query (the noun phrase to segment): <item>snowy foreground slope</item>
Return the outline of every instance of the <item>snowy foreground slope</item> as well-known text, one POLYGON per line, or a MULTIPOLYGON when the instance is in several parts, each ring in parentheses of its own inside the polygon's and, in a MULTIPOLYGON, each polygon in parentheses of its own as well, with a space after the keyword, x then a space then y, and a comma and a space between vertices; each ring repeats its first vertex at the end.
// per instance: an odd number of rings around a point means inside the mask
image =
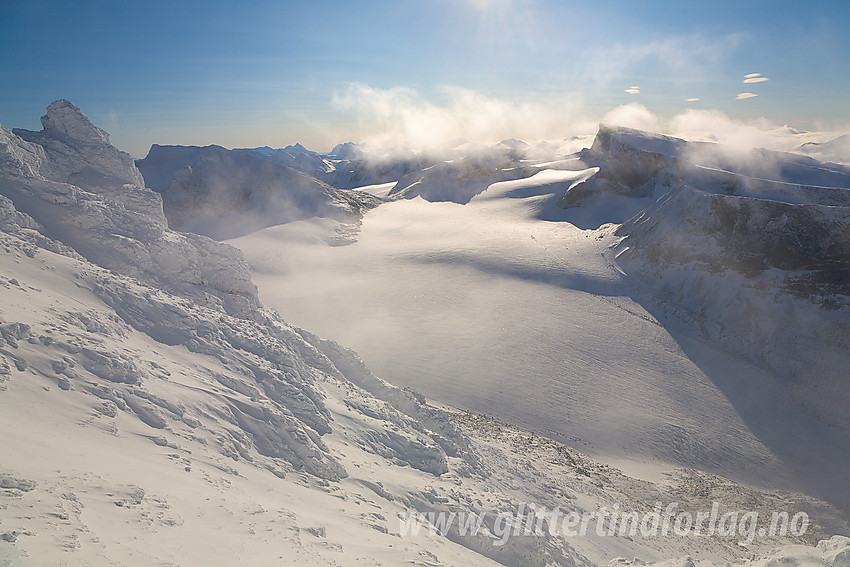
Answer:
MULTIPOLYGON (((679 468, 655 482, 632 478, 567 446, 486 416, 434 408, 413 391, 396 388, 372 375, 351 351, 287 324, 260 303, 241 254, 232 247, 168 229, 159 194, 145 187, 130 157, 109 144, 108 136, 66 100, 48 106, 41 133, 0 128, 0 449, 0 565, 600 565, 676 559, 678 565, 748 557, 758 566, 798 560, 804 565, 847 566, 850 543, 846 518, 826 503, 801 493, 753 488, 693 469, 679 468), (780 512, 811 519, 805 534, 761 535, 756 524, 698 534, 692 529, 623 536, 591 521, 587 533, 572 536, 553 515, 545 523, 531 522, 530 509, 594 514, 602 508, 646 515, 675 504, 675 511, 770 514, 780 512), (409 519, 481 518, 478 531, 443 523, 443 536, 409 519)), ((523 187, 503 184, 507 194, 523 187)))

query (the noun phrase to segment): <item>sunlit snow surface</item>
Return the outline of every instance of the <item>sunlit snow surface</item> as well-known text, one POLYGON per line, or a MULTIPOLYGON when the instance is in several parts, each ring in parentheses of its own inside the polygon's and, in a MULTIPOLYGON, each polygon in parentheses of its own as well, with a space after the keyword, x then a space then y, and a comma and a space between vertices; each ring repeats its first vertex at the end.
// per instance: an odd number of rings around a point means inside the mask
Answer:
MULTIPOLYGON (((649 222, 614 249, 613 227, 579 230, 647 206, 649 198, 609 197, 605 215, 596 214, 592 195, 580 209, 560 210, 551 199, 570 188, 614 184, 622 171, 589 169, 573 158, 549 163, 534 175, 498 171, 514 180, 493 185, 465 206, 416 200, 384 204, 358 224, 315 219, 268 230, 238 242, 251 252, 269 302, 281 304, 285 318, 310 320, 309 303, 351 344, 365 337, 382 374, 434 393, 435 399, 510 417, 527 429, 477 413, 436 408, 415 392, 376 379, 351 350, 290 325, 260 304, 246 264, 235 248, 168 228, 159 195, 146 188, 132 162, 68 100, 51 103, 40 132, 0 128, 0 530, 0 565, 511 565, 621 565, 680 558, 667 565, 705 565, 749 557, 755 565, 847 566, 850 544, 844 511, 815 497, 824 486, 840 494, 846 449, 783 395, 776 376, 762 373, 689 337, 690 327, 654 317, 655 307, 615 265, 640 266, 640 250, 626 254, 624 245, 640 247, 657 236, 649 222), (663 503, 696 514, 717 510, 810 514, 807 534, 761 535, 741 544, 742 533, 634 535, 601 534, 598 526, 578 538, 558 529, 508 534, 495 520, 533 508, 588 516, 612 508, 646 514, 663 503), (474 533, 409 533, 401 521, 413 514, 485 515, 490 521, 474 533), (766 489, 728 481, 704 470, 729 470, 732 477, 760 481, 766 489), (631 476, 588 456, 588 452, 622 463, 631 476), (794 485, 809 494, 776 490, 782 485, 794 485), (682 468, 660 475, 678 462, 704 469, 682 468), (279 300, 287 293, 296 294, 290 306, 279 300)), ((464 165, 441 168, 431 182, 469 171, 464 165)), ((619 132, 654 146, 662 138, 619 132)))
POLYGON ((770 486, 801 486, 817 491, 820 482, 796 473, 813 455, 806 447, 813 435, 822 439, 822 426, 794 409, 779 395, 775 379, 755 366, 708 345, 674 320, 659 321, 641 305, 639 292, 617 266, 611 247, 617 240, 610 226, 585 231, 568 222, 546 222, 540 218, 571 220, 578 212, 556 209, 555 202, 572 182, 588 177, 594 170, 568 171, 543 170, 532 178, 495 184, 466 205, 427 202, 419 198, 385 204, 367 214, 355 244, 329 248, 322 239, 331 226, 319 221, 274 227, 231 242, 245 252, 263 300, 289 320, 353 348, 377 374, 398 385, 411 386, 440 402, 494 415, 546 435, 571 442, 594 455, 641 462, 689 465, 770 486))

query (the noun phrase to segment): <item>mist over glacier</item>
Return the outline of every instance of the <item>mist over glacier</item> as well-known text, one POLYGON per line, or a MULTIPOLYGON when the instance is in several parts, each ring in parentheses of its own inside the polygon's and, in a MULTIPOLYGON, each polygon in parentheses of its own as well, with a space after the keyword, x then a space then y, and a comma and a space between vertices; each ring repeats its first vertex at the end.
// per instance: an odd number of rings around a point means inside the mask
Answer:
MULTIPOLYGON (((848 168, 794 154, 695 142, 606 124, 591 136, 527 143, 513 138, 490 144, 459 140, 425 149, 342 143, 329 155, 299 147, 243 149, 159 146, 139 168, 75 106, 64 99, 49 105, 40 131, 0 128, 0 221, 4 270, 0 279, 0 427, 8 444, 0 470, 0 557, 16 565, 109 561, 136 564, 305 564, 597 565, 693 556, 703 566, 748 557, 755 566, 795 560, 836 567, 848 553, 846 393, 841 379, 847 362, 846 199, 848 168), (601 521, 620 508, 648 518, 663 505, 695 516, 708 510, 807 519, 805 531, 760 534, 755 525, 695 536, 690 528, 645 536, 599 527, 574 538, 552 518, 539 531, 503 524, 562 509, 601 521), (454 524, 410 534, 411 518, 482 518, 475 532, 454 524)), ((645 109, 630 105, 608 115, 612 121, 641 124, 654 118, 645 109)), ((794 133, 782 130, 762 135, 789 145, 794 133)))
MULTIPOLYGON (((836 218, 822 221, 843 223, 848 170, 780 153, 742 154, 739 148, 697 143, 614 127, 604 127, 588 151, 538 165, 526 155, 491 172, 460 159, 429 167, 387 192, 410 186, 417 191, 367 213, 353 243, 343 247, 326 246, 328 223, 305 222, 275 227, 232 242, 245 252, 264 300, 298 323, 355 348, 379 374, 453 406, 474 409, 561 439, 572 438, 596 456, 694 466, 752 482, 775 485, 818 455, 807 448, 813 436, 834 446, 817 471, 790 475, 816 492, 826 489, 843 499, 842 449, 846 428, 839 398, 813 393, 811 416, 797 404, 810 387, 839 391, 848 347, 839 341, 848 323, 842 307, 834 316, 816 302, 845 295, 840 283, 830 289, 813 288, 811 300, 794 300, 790 289, 770 300, 787 305, 780 313, 746 295, 753 284, 741 279, 726 251, 714 252, 707 238, 697 243, 718 267, 687 266, 691 257, 673 257, 674 268, 696 277, 705 270, 725 283, 693 282, 691 291, 670 292, 688 276, 664 274, 655 283, 643 274, 658 270, 657 260, 637 264, 634 259, 656 245, 673 256, 688 232, 713 218, 685 213, 703 193, 733 194, 728 201, 771 205, 773 199, 806 205, 768 213, 786 219, 793 210, 808 211, 814 201, 840 207, 836 218), (641 217, 675 199, 686 200, 671 213, 657 214, 662 226, 673 226, 663 235, 639 238, 649 224, 641 217), (786 183, 804 177, 820 189, 786 183), (811 340, 826 350, 813 350, 801 337, 814 334, 811 340), (813 385, 794 386, 785 382, 791 377, 813 385)), ((761 259, 758 228, 748 251, 761 259)), ((800 220, 800 230, 819 231, 814 220, 800 220)), ((827 246, 843 250, 843 235, 827 246)), ((847 265, 839 251, 833 261, 847 265)))
POLYGON ((850 89, 850 2, 546 0, 377 0, 366 2, 136 2, 5 0, 0 5, 0 490, 0 567, 82 566, 757 567, 850 567, 850 118, 846 96, 850 89))

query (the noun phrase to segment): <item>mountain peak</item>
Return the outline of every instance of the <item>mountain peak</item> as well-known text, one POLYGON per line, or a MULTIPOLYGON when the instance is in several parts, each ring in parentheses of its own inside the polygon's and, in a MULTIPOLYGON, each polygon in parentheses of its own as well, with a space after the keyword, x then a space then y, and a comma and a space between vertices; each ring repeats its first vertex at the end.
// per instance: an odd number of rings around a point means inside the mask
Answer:
POLYGON ((109 143, 109 137, 107 133, 93 124, 76 105, 65 99, 55 101, 48 106, 46 115, 41 117, 41 122, 45 133, 53 137, 61 139, 71 139, 89 143, 109 143))
POLYGON ((633 150, 664 155, 670 157, 677 156, 685 145, 685 140, 657 133, 653 133, 618 125, 601 123, 590 152, 607 154, 633 150))
POLYGON ((291 154, 308 153, 312 153, 300 143, 296 143, 296 144, 285 147, 284 150, 290 152, 291 154))

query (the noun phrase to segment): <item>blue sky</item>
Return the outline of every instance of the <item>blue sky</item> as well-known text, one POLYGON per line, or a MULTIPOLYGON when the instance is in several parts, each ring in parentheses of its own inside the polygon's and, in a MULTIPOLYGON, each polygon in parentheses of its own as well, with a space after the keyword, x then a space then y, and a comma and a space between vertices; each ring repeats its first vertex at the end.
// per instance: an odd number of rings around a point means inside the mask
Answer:
MULTIPOLYGON (((47 103, 67 97, 110 133, 115 145, 142 157, 151 143, 281 146, 299 141, 316 150, 328 150, 335 142, 360 139, 396 120, 400 103, 409 112, 457 106, 457 92, 469 93, 505 111, 525 105, 548 117, 597 118, 618 105, 637 101, 659 116, 670 116, 692 107, 717 109, 738 120, 761 118, 801 128, 844 128, 850 121, 850 0, 797 2, 749 0, 703 2, 657 1, 436 0, 271 2, 52 2, 4 0, 0 5, 0 124, 35 129, 47 103), (743 84, 744 76, 753 72, 769 81, 743 84), (744 91, 759 96, 735 101, 744 91)), ((457 112, 474 112, 474 103, 456 108, 457 112)))

